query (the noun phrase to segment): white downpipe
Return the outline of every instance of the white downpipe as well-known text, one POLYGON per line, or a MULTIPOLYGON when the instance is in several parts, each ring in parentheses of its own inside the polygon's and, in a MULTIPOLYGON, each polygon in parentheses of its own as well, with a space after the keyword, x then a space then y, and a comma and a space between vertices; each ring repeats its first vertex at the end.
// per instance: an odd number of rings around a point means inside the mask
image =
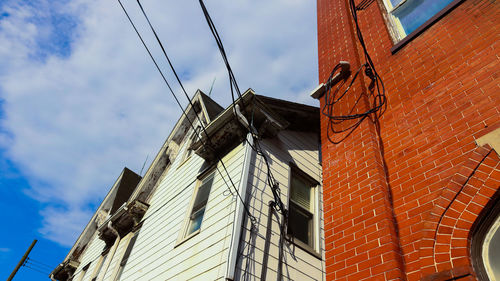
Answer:
POLYGON ((120 242, 121 238, 118 232, 115 228, 114 229, 110 220, 108 223, 108 226, 112 232, 116 235, 117 235, 115 242, 110 250, 107 257, 105 261, 106 263, 104 267, 103 266, 104 269, 100 275, 99 281, 101 281, 103 280, 110 265, 114 255, 120 242))
MULTIPOLYGON (((229 251, 228 264, 226 274, 226 280, 234 280, 239 243, 240 241, 244 216, 244 207, 243 202, 246 202, 246 194, 247 192, 250 164, 253 154, 253 150, 251 146, 253 146, 253 140, 252 133, 247 133, 247 142, 246 146, 241 179, 238 188, 238 190, 243 200, 236 200, 235 219, 233 226, 233 234, 229 251)), ((248 128, 250 127, 248 122, 239 109, 239 105, 235 105, 235 112, 240 122, 248 128)))

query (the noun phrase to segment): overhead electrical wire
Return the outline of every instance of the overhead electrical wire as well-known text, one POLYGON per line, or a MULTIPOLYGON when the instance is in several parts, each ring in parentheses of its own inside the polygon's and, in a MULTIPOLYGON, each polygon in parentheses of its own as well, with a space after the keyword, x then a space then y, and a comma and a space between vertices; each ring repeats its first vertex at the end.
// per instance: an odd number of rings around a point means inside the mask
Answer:
POLYGON ((200 5, 202 9, 203 13, 211 32, 215 40, 225 65, 228 72, 229 80, 230 84, 230 88, 233 104, 235 103, 234 90, 240 99, 242 96, 234 74, 228 60, 222 41, 217 30, 203 1, 199 0, 200 5))
POLYGON ((44 263, 34 259, 30 257, 27 257, 27 262, 29 262, 38 266, 43 267, 50 269, 54 268, 53 267, 53 266, 48 265, 44 263))
MULTIPOLYGON (((157 70, 161 75, 163 80, 177 104, 180 108, 185 118, 187 119, 190 126, 201 141, 201 137, 194 126, 194 125, 185 111, 166 78, 148 47, 124 6, 120 0, 117 0, 122 9, 133 28, 154 64, 157 70)), ((139 0, 136 0, 141 10, 154 34, 157 41, 159 43, 163 53, 167 60, 171 69, 182 89, 188 99, 190 105, 193 107, 192 101, 187 94, 179 77, 160 40, 139 0)), ((220 157, 218 158, 232 183, 233 187, 237 193, 241 201, 243 201, 237 189, 232 181, 228 171, 220 157)), ((141 221, 142 222, 164 207, 174 199, 172 198, 155 210, 156 211, 141 221)), ((251 219, 253 227, 254 219, 244 201, 243 204, 247 213, 251 219)), ((198 115, 196 116, 200 122, 200 126, 206 134, 208 141, 210 138, 205 129, 205 128, 198 115)), ((228 187, 229 187, 225 178, 220 171, 216 165, 216 168, 218 172, 228 187)), ((197 180, 195 179, 187 185, 181 190, 185 190, 197 180)), ((100 254, 89 262, 93 262, 102 256, 100 254)), ((74 273, 73 276, 76 276, 81 270, 74 273)))
MULTIPOLYGON (((197 136, 202 143, 204 147, 211 149, 216 157, 219 163, 221 163, 222 167, 225 171, 230 182, 237 195, 245 208, 245 210, 250 217, 253 226, 256 219, 252 216, 248 208, 243 200, 230 175, 224 163, 218 153, 213 149, 211 139, 207 132, 203 123, 198 115, 196 113, 195 115, 199 122, 201 127, 207 138, 207 141, 204 143, 202 138, 182 106, 159 66, 135 25, 125 8, 121 2, 121 0, 118 1, 121 7, 149 55, 170 91, 175 100, 182 111, 190 126, 194 131, 197 136)), ((150 27, 153 31, 157 40, 161 47, 165 57, 166 57, 173 72, 176 77, 178 82, 183 90, 188 100, 190 105, 193 107, 192 101, 187 94, 178 75, 177 74, 157 34, 149 20, 142 6, 138 0, 137 2, 147 20, 150 27)), ((216 169, 224 180, 225 181, 224 177, 216 164, 216 169)))
POLYGON ((328 122, 327 129, 327 137, 329 141, 335 144, 339 144, 352 134, 357 127, 367 118, 373 115, 376 120, 385 112, 387 105, 385 93, 385 87, 381 77, 377 72, 374 64, 369 54, 359 25, 357 11, 365 9, 374 1, 364 0, 356 7, 354 0, 348 0, 350 10, 355 26, 357 38, 362 49, 365 61, 354 74, 349 83, 346 78, 340 82, 335 88, 329 83, 341 68, 340 63, 335 66, 327 80, 324 98, 324 105, 321 111, 327 118, 328 122), (338 112, 340 103, 344 106, 349 103, 343 102, 348 98, 352 98, 351 90, 354 83, 360 76, 361 71, 370 79, 370 83, 367 88, 369 92, 368 98, 369 108, 361 112, 357 111, 359 103, 366 94, 363 89, 359 90, 359 95, 354 98, 354 102, 351 101, 352 105, 348 108, 347 113, 338 112), (347 88, 342 89, 345 84, 347 88))
MULTIPOLYGON (((279 184, 275 179, 272 173, 267 156, 263 151, 259 141, 259 137, 252 132, 251 128, 246 128, 253 135, 254 141, 254 145, 251 145, 247 140, 247 144, 251 146, 254 151, 259 155, 263 157, 265 163, 267 168, 267 181, 272 191, 274 199, 276 203, 276 210, 281 213, 287 218, 288 216, 287 211, 281 199, 279 184)), ((234 74, 231 67, 224 48, 222 41, 215 25, 203 1, 204 0, 199 0, 199 2, 206 20, 212 34, 216 42, 227 69, 230 83, 231 87, 231 92, 233 101, 233 105, 236 103, 233 92, 233 86, 241 99, 241 94, 239 90, 239 87, 234 74)), ((251 125, 253 125, 253 111, 252 114, 252 120, 251 125)))
MULTIPOLYGON (((279 224, 280 228, 279 251, 279 261, 282 262, 283 252, 284 248, 283 243, 288 240, 285 232, 288 224, 288 211, 281 199, 281 194, 279 184, 273 176, 269 161, 260 144, 259 136, 252 130, 253 126, 253 117, 255 108, 255 104, 252 105, 252 116, 250 124, 250 128, 246 128, 252 135, 254 142, 254 146, 246 140, 246 143, 259 155, 263 158, 267 169, 267 182, 271 189, 273 195, 274 203, 272 206, 277 212, 282 214, 283 218, 279 224)), ((241 100, 241 94, 235 77, 229 62, 221 39, 217 30, 203 1, 204 0, 199 0, 199 2, 210 30, 216 42, 227 69, 229 78, 233 107, 236 102, 234 96, 233 85, 241 100)), ((283 279, 281 275, 279 279, 283 279)), ((253 102, 255 102, 254 98, 253 102)))

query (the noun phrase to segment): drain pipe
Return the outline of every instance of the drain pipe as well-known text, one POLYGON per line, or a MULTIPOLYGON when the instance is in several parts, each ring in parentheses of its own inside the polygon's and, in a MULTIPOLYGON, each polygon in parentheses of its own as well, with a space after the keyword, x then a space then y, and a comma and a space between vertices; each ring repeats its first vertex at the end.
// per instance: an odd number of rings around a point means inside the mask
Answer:
POLYGON ((117 237, 114 244, 113 244, 112 248, 108 254, 108 256, 106 259, 106 264, 104 268, 103 274, 101 274, 101 278, 99 278, 100 281, 103 280, 110 265, 114 255, 117 249, 121 239, 120 235, 116 229, 112 226, 112 222, 110 220, 108 223, 108 227, 117 237))
POLYGON ((249 133, 247 135, 247 142, 246 146, 241 179, 238 187, 238 191, 241 196, 241 200, 236 201, 235 217, 233 227, 231 242, 229 252, 228 264, 226 274, 226 280, 234 280, 235 277, 236 265, 238 254, 239 243, 241 238, 243 222, 244 222, 244 207, 243 202, 246 202, 246 197, 250 167, 250 162, 253 155, 253 148, 252 150, 253 143, 252 128, 243 114, 241 112, 238 103, 234 108, 234 112, 237 118, 245 127, 249 129, 249 133))

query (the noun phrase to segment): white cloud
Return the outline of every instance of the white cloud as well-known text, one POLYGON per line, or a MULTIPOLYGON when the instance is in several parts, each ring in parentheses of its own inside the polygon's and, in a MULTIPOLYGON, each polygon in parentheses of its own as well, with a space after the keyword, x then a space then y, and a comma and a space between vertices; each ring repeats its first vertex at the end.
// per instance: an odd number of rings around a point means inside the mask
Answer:
MULTIPOLYGON (((125 165, 138 172, 147 154, 151 160, 181 113, 116 1, 92 1, 81 0, 55 4, 58 11, 73 18, 76 26, 71 32, 70 55, 53 54, 39 59, 40 40, 50 40, 50 25, 31 20, 41 10, 11 1, 2 8, 10 15, 0 19, 0 99, 4 100, 3 107, 4 115, 0 122, 0 144, 28 178, 32 188, 25 192, 47 206, 40 212, 44 219, 40 232, 47 238, 65 245, 71 245, 91 216, 90 204, 98 204, 125 165)), ((234 72, 242 90, 251 87, 260 94, 315 104, 305 96, 317 83, 316 23, 315 6, 309 1, 302 0, 256 1, 229 1, 213 0, 206 3, 224 43, 234 72)), ((212 97, 226 107, 230 102, 227 76, 217 49, 206 24, 197 1, 151 1, 142 2, 156 28, 178 72, 182 75, 188 93, 192 95, 198 87, 207 92, 213 80, 217 77, 212 97)), ((126 5, 165 71, 169 73, 161 54, 134 2, 125 0, 126 5)), ((170 83, 177 89, 171 74, 167 74, 170 83)), ((186 100, 177 92, 185 105, 186 100)))

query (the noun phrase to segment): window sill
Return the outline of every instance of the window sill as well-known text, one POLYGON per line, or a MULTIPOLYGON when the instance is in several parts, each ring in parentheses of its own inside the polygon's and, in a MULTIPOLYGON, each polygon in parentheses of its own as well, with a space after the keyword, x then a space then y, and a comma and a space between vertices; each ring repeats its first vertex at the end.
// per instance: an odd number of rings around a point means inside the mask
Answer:
POLYGON ((322 260, 322 255, 310 246, 306 244, 299 240, 292 238, 294 237, 288 236, 287 239, 287 241, 305 251, 311 255, 319 259, 320 260, 322 260))
POLYGON ((432 17, 411 33, 402 39, 391 48, 391 53, 394 54, 401 49, 410 42, 412 41, 422 33, 434 24, 464 1, 465 0, 455 0, 448 5, 443 9, 432 17))
POLYGON ((185 242, 189 240, 193 237, 200 233, 200 229, 197 230, 185 237, 178 241, 177 244, 173 247, 176 248, 181 245, 185 243, 185 242))

